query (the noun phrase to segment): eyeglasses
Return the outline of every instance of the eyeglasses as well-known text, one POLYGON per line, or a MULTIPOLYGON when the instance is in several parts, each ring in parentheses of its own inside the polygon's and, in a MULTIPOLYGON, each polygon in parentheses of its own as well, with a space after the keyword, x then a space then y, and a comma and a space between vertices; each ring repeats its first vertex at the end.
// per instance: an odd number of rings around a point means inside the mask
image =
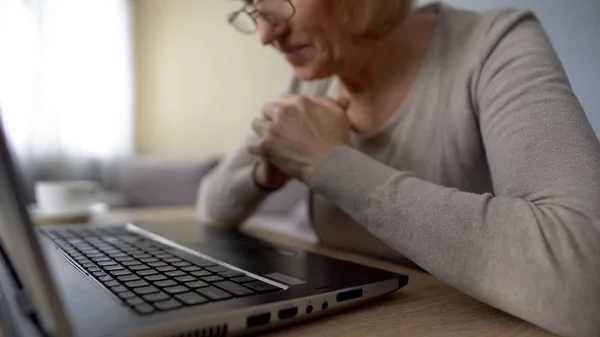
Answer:
POLYGON ((251 34, 257 31, 257 24, 256 19, 260 16, 272 25, 279 25, 286 24, 295 14, 296 10, 290 0, 258 0, 252 5, 247 5, 239 10, 232 13, 228 16, 228 22, 237 30, 245 34, 251 34))

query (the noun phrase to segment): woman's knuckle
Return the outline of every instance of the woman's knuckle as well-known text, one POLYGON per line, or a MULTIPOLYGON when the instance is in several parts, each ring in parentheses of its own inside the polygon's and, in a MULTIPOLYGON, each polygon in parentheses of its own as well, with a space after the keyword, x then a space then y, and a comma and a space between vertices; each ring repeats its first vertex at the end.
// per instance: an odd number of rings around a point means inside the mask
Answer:
POLYGON ((279 122, 283 119, 287 118, 293 114, 293 106, 289 104, 285 104, 281 106, 281 107, 278 111, 277 117, 278 117, 276 121, 279 122))

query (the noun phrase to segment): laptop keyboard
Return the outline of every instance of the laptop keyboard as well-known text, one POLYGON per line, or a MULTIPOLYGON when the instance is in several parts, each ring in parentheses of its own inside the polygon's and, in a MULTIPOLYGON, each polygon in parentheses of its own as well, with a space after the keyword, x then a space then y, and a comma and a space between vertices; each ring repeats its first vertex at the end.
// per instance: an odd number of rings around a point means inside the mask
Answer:
POLYGON ((171 247, 126 230, 124 227, 108 227, 104 228, 85 228, 51 229, 42 230, 59 248, 123 302, 142 316, 162 311, 166 311, 266 293, 281 290, 273 285, 265 283, 245 274, 203 259, 196 259, 192 262, 173 254, 171 247))

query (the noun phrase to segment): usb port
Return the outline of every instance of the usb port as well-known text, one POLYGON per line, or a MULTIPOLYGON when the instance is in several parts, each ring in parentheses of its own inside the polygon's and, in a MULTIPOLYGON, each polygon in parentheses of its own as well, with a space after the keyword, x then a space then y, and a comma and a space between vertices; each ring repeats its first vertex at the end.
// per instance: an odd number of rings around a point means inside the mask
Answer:
POLYGON ((259 314, 247 317, 247 327, 250 328, 269 324, 271 318, 271 314, 269 313, 265 313, 263 314, 259 314))
POLYGON ((298 308, 297 307, 293 307, 293 308, 284 309, 280 310, 278 316, 280 320, 288 319, 292 318, 296 316, 298 312, 298 308))
POLYGON ((355 289, 357 290, 353 290, 340 293, 337 296, 337 302, 342 302, 360 298, 363 296, 363 290, 361 289, 355 289))

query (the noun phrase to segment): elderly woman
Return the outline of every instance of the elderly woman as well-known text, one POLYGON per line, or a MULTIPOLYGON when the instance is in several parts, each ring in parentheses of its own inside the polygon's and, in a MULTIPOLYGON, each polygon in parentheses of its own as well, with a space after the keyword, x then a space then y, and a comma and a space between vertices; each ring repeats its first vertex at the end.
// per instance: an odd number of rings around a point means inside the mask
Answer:
POLYGON ((543 29, 532 13, 513 9, 477 13, 437 4, 415 9, 409 0, 257 0, 247 2, 229 18, 238 28, 250 32, 256 27, 262 44, 272 46, 283 55, 293 70, 294 79, 287 95, 265 105, 252 124, 252 136, 201 184, 198 204, 200 217, 234 227, 250 216, 268 194, 284 186, 291 179, 298 179, 310 188, 307 217, 322 242, 402 262, 410 261, 447 283, 488 304, 563 336, 600 336, 600 146, 543 29))

